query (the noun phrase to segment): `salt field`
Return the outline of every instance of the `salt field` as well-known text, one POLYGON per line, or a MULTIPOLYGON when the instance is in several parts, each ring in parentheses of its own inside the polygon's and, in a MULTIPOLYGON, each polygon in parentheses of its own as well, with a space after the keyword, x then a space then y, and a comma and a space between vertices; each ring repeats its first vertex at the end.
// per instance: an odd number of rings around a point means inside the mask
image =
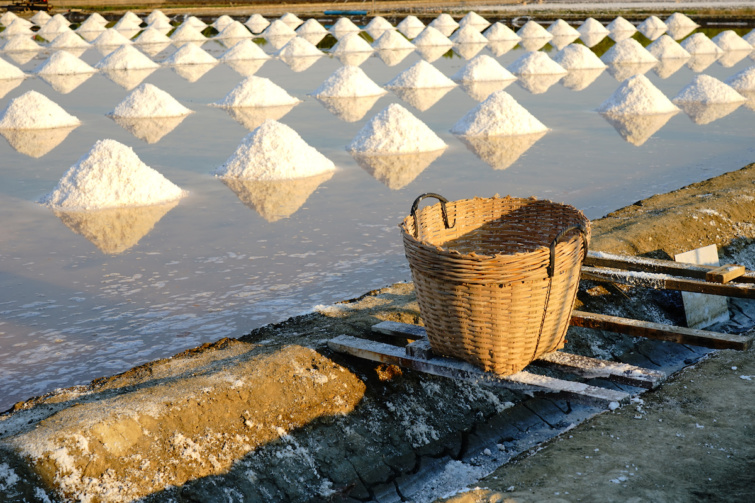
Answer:
MULTIPOLYGON (((81 384, 224 337, 239 337, 258 327, 410 278, 397 226, 418 194, 435 191, 450 199, 499 194, 540 197, 573 204, 593 219, 645 197, 737 169, 755 160, 752 131, 755 115, 755 89, 749 69, 755 65, 755 52, 741 48, 752 28, 730 27, 695 29, 677 40, 693 57, 665 57, 659 42, 656 63, 638 64, 648 58, 611 58, 614 40, 607 35, 590 48, 609 68, 566 68, 567 73, 536 72, 502 80, 502 67, 515 75, 528 51, 516 42, 492 42, 477 52, 466 50, 479 43, 429 44, 421 50, 373 48, 331 54, 338 45, 331 33, 316 44, 324 54, 301 56, 302 38, 284 50, 299 22, 271 24, 268 34, 253 41, 270 59, 241 45, 232 58, 219 59, 238 43, 250 43, 238 33, 247 26, 259 34, 272 19, 240 18, 171 33, 153 53, 152 44, 108 45, 129 23, 112 32, 71 28, 95 45, 71 44, 69 33, 58 44, 36 43, 19 27, 20 38, 0 38, 0 112, 29 91, 39 109, 33 118, 14 109, 0 131, 0 289, 0 409, 5 410, 17 401, 61 387, 81 384), (101 140, 113 140, 185 193, 180 199, 86 211, 65 211, 39 203, 101 140), (336 170, 288 166, 297 176, 249 179, 216 176, 255 128, 286 131, 281 140, 297 138, 324 157, 315 159, 336 170), (400 150, 432 156, 397 162, 396 151, 368 152, 381 159, 379 170, 348 150, 349 145, 387 143, 360 136, 368 124, 393 105, 401 105, 409 115, 435 135, 431 147, 400 150), (492 93, 506 91, 481 110, 517 109, 505 125, 532 116, 548 129, 486 136, 484 131, 505 122, 475 119, 484 132, 472 139, 450 131, 492 93), (146 115, 113 114, 142 83, 193 113, 154 116, 155 102, 146 115), (495 78, 461 79, 470 60, 481 55, 494 59, 495 78), (34 73, 60 50, 69 51, 98 72, 72 73, 67 70, 75 60, 58 56, 48 66, 57 70, 43 77, 34 73), (685 91, 695 97, 695 107, 673 114, 657 104, 685 91), (635 85, 637 103, 622 101, 621 82, 642 73, 652 85, 635 85), (38 125, 49 111, 79 120, 50 130, 38 125), (726 95, 726 81, 735 82, 742 99, 705 104, 707 95, 726 95), (419 65, 392 89, 386 85, 423 60, 453 83, 419 65), (609 117, 596 111, 605 102, 623 110, 643 111, 609 117), (267 88, 252 101, 235 100, 254 85, 267 88), (348 86, 350 92, 325 94, 326 102, 313 95, 348 86), (28 74, 22 80, 9 64, 28 74), (716 39, 729 49, 716 52, 716 39)), ((401 33, 417 37, 433 19, 411 19, 385 38, 401 33)), ((342 21, 341 50, 357 42, 342 21)), ((422 37, 429 40, 453 35, 433 31, 448 24, 438 23, 422 37)), ((653 41, 638 31, 628 38, 647 48, 653 41)), ((498 31, 512 20, 484 16, 498 31)), ((548 43, 538 50, 555 59, 558 49, 548 43)), ((624 43, 625 53, 638 54, 637 44, 624 43)), ((67 33, 61 24, 48 26, 49 33, 67 33)), ((146 22, 127 35, 135 41, 146 22)), ((597 32, 591 20, 580 33, 597 32)), ((463 23, 483 32, 488 25, 463 23)), ((588 60, 575 49, 569 58, 588 60)), ((396 27, 401 19, 386 19, 396 27)))

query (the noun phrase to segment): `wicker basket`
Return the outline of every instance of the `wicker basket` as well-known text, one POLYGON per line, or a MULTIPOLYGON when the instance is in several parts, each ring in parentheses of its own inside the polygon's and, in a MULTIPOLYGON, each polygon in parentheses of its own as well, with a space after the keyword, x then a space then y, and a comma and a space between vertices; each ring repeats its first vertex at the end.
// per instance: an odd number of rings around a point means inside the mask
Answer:
POLYGON ((543 354, 562 348, 578 288, 581 264, 586 253, 590 234, 590 223, 583 213, 574 207, 545 200, 506 197, 478 198, 450 202, 436 194, 424 194, 415 200, 411 213, 401 224, 405 252, 411 268, 420 310, 433 351, 438 354, 463 359, 485 370, 504 375, 516 373, 543 354), (426 197, 438 198, 440 202, 417 211, 419 202, 426 197))

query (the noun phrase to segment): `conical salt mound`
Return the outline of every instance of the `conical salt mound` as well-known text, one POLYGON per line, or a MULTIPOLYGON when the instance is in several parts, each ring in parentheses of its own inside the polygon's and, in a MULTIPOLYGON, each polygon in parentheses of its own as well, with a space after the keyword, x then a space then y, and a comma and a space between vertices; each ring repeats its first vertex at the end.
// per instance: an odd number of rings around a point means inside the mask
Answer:
POLYGON ((460 28, 467 26, 469 26, 475 29, 479 32, 490 26, 490 22, 475 12, 474 11, 470 11, 460 20, 458 24, 460 28))
POLYGON ((199 29, 185 22, 171 34, 170 38, 173 43, 178 44, 193 41, 204 41, 206 38, 199 29))
POLYGON ((160 66, 131 45, 125 45, 120 47, 94 65, 96 69, 103 70, 126 70, 149 69, 156 69, 160 66))
POLYGON ((262 35, 266 37, 281 37, 285 36, 292 37, 296 36, 296 31, 283 21, 278 20, 274 20, 265 30, 262 35))
MULTIPOLYGON (((22 23, 15 21, 1 33, 0 31, 0 37, 5 38, 16 36, 31 36, 35 34, 30 27, 22 23)), ((58 32, 51 32, 45 37, 49 40, 53 38, 58 32)))
POLYGON ((553 60, 566 70, 602 69, 606 68, 606 64, 588 48, 580 44, 570 44, 554 55, 553 60))
POLYGON ((463 136, 479 136, 521 135, 545 132, 549 129, 533 116, 512 97, 504 91, 499 91, 492 94, 484 101, 471 110, 452 127, 451 132, 456 135, 463 136))
POLYGON ((219 39, 247 38, 252 38, 251 32, 241 23, 237 21, 233 21, 233 22, 222 29, 214 38, 219 39))
POLYGON ((131 44, 131 40, 127 38, 119 32, 113 28, 109 28, 102 33, 90 43, 95 46, 121 46, 131 44))
POLYGON ((183 106, 168 93, 149 83, 144 83, 135 89, 120 103, 119 103, 109 115, 115 117, 138 118, 175 117, 183 116, 193 112, 183 106))
POLYGON ((680 45, 692 55, 700 55, 709 54, 720 55, 724 51, 703 33, 696 33, 682 41, 680 45))
POLYGON ((335 37, 340 39, 343 36, 348 33, 357 33, 361 31, 359 27, 354 24, 349 18, 341 17, 336 21, 330 29, 330 31, 335 37))
POLYGON ((753 51, 753 46, 746 41, 735 32, 732 30, 725 30, 714 37, 712 41, 724 51, 753 51))
POLYGON ((259 14, 253 14, 244 24, 255 34, 261 33, 270 25, 269 21, 259 14))
POLYGON ((432 88, 453 87, 457 85, 431 64, 421 59, 411 67, 398 75, 385 85, 389 88, 432 88))
POLYGON ((340 97, 338 98, 373 96, 386 94, 386 91, 379 86, 366 75, 359 67, 353 66, 342 66, 323 82, 324 83, 311 94, 317 98, 326 97, 340 97))
POLYGON ((417 47, 450 47, 454 44, 451 40, 435 28, 428 26, 411 42, 417 47))
POLYGON ((554 36, 549 32, 540 24, 532 20, 526 22, 516 33, 523 39, 550 39, 554 36))
POLYGON ((237 43, 227 51, 220 56, 219 61, 223 62, 251 60, 266 60, 271 58, 262 48, 251 40, 246 39, 237 43))
POLYGON ((279 21, 281 21, 289 26, 293 29, 295 29, 300 26, 304 21, 294 14, 289 12, 288 12, 281 16, 279 21))
POLYGON ((18 18, 16 14, 11 11, 6 11, 6 12, 1 15, 3 16, 0 16, 0 24, 6 27, 10 25, 14 20, 18 18))
POLYGON ((26 78, 26 74, 24 72, 14 65, 5 61, 4 59, 0 58, 0 80, 5 80, 22 79, 26 78))
POLYGON ((221 178, 234 178, 265 181, 294 179, 315 176, 335 170, 334 163, 305 142, 293 129, 274 120, 268 120, 245 137, 232 156, 214 173, 221 178))
POLYGON ((184 27, 192 27, 201 32, 201 31, 205 29, 209 26, 195 16, 190 16, 184 20, 176 31, 184 27))
POLYGON ((380 16, 376 16, 366 25, 365 30, 374 39, 378 38, 385 33, 389 31, 396 31, 396 28, 388 21, 384 18, 380 16))
POLYGON ((410 39, 416 37, 425 27, 424 23, 415 16, 409 15, 402 20, 396 27, 399 31, 410 39))
POLYGON ((109 208, 153 205, 178 200, 187 194, 159 173, 142 162, 132 149, 114 140, 98 140, 89 152, 67 171, 54 190, 43 198, 40 202, 53 208, 65 210, 89 210, 109 208))
POLYGON ((651 33, 658 32, 663 32, 668 29, 667 25, 659 18, 656 16, 650 16, 637 26, 638 31, 646 35, 651 33))
POLYGON ((612 34, 624 32, 629 33, 633 33, 637 31, 637 29, 632 23, 628 21, 623 17, 619 16, 606 26, 606 29, 612 34))
POLYGON ((285 90, 266 78, 254 76, 250 76, 242 81, 223 99, 213 104, 213 105, 226 108, 233 107, 269 107, 289 105, 294 105, 300 103, 300 100, 288 94, 285 90))
POLYGON ((320 23, 314 18, 310 18, 295 30, 299 36, 308 35, 323 34, 327 34, 328 30, 320 23))
POLYGON ((105 25, 102 24, 91 16, 81 24, 75 31, 78 33, 92 32, 97 33, 106 31, 105 25))
MULTIPOLYGON (((740 93, 755 91, 755 66, 752 66, 736 74, 725 81, 726 84, 740 93)), ((0 68, 0 75, 2 74, 2 70, 0 68)))
POLYGON ((439 137, 425 124, 400 105, 394 103, 379 113, 364 126, 346 149, 352 152, 379 154, 388 154, 426 152, 448 148, 444 141, 439 137))
POLYGON ((222 15, 215 19, 215 21, 210 25, 213 27, 219 32, 220 32, 227 26, 234 22, 233 18, 227 15, 222 15))
POLYGON ((378 50, 401 50, 408 49, 413 50, 415 46, 402 35, 398 32, 394 30, 386 30, 372 45, 373 49, 378 50))
POLYGON ((143 31, 134 41, 135 44, 163 44, 170 43, 172 40, 160 31, 154 28, 149 27, 143 31))
POLYGON ((468 24, 456 31, 450 38, 451 41, 457 44, 487 44, 488 41, 478 30, 468 24))
POLYGON ((677 29, 690 27, 695 28, 700 26, 687 16, 678 12, 676 12, 671 15, 665 20, 665 24, 669 29, 673 28, 677 29))
POLYGON ((160 10, 153 10, 150 14, 146 16, 144 20, 148 25, 158 21, 165 21, 170 23, 170 18, 166 15, 160 10))
POLYGON ((167 65, 207 65, 216 64, 217 60, 211 55, 193 43, 190 42, 183 45, 174 53, 162 62, 167 65))
POLYGON ((581 34, 574 28, 565 21, 560 18, 548 27, 547 31, 555 37, 563 37, 572 36, 577 37, 581 34))
POLYGON ((516 80, 516 77, 493 58, 486 55, 480 55, 471 60, 461 69, 450 78, 458 82, 504 81, 509 80, 516 80))
POLYGON ((680 110, 658 89, 643 75, 636 75, 624 81, 617 89, 610 98, 600 105, 597 110, 600 113, 611 115, 646 115, 675 113, 680 110))
POLYGON ((52 18, 47 12, 43 11, 37 11, 30 19, 34 24, 41 27, 52 18))
POLYGON ((301 37, 296 37, 292 39, 277 52, 276 56, 283 59, 288 58, 319 57, 323 55, 322 51, 314 45, 301 37))
POLYGON ((486 30, 483 34, 489 42, 519 41, 522 38, 514 32, 511 28, 499 22, 496 22, 486 30))
POLYGON ((563 67, 554 61, 544 52, 529 52, 520 57, 507 68, 515 75, 555 75, 568 73, 563 67))
POLYGON ((373 52, 372 46, 356 32, 350 32, 344 35, 333 48, 331 53, 335 55, 358 52, 373 52))
POLYGON ((659 60, 670 59, 686 59, 691 57, 690 53, 686 51, 683 47, 669 36, 667 35, 663 35, 647 47, 647 51, 652 55, 659 60))
POLYGON ((4 110, 0 114, 0 129, 46 129, 70 127, 80 125, 79 119, 69 114, 58 105, 39 93, 32 90, 10 101, 4 110))
POLYGON ((66 49, 70 48, 77 49, 84 49, 89 48, 91 44, 82 39, 79 35, 72 31, 68 31, 62 33, 52 40, 48 47, 52 49, 66 49))
POLYGON ((97 70, 86 63, 79 58, 65 51, 57 51, 50 56, 46 61, 36 68, 33 72, 38 75, 68 75, 86 73, 95 73, 97 70))
POLYGON ((2 48, 3 52, 7 53, 14 52, 36 52, 40 50, 40 45, 30 38, 26 36, 15 36, 8 40, 2 48))
POLYGON ((659 61, 651 54, 637 41, 633 39, 625 39, 617 43, 606 52, 601 59, 607 64, 626 64, 649 63, 656 63, 659 61))
POLYGON ((140 29, 141 21, 140 19, 136 19, 128 18, 124 16, 112 27, 119 31, 128 31, 136 29, 136 30, 140 29))
POLYGON ((672 101, 677 104, 688 103, 696 103, 705 105, 712 104, 724 104, 748 101, 734 89, 717 79, 707 75, 701 74, 694 77, 691 83, 681 90, 672 101))
POLYGON ((593 18, 587 18, 576 30, 583 36, 589 34, 607 35, 610 31, 600 23, 600 22, 593 18))

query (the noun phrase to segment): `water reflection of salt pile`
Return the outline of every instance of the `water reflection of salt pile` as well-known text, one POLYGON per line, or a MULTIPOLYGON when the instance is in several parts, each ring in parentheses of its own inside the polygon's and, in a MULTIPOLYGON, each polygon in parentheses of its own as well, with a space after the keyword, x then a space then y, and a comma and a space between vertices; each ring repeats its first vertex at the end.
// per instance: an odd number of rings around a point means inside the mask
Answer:
POLYGON ((499 41, 489 42, 488 47, 491 52, 494 56, 499 57, 507 53, 512 49, 518 44, 518 40, 509 40, 507 41, 499 41))
POLYGON ((39 77, 47 83, 57 92, 61 94, 68 94, 77 88, 86 81, 92 77, 93 73, 80 73, 78 74, 65 75, 45 74, 40 74, 39 77))
POLYGON ((545 131, 537 133, 525 134, 513 136, 495 136, 459 137, 463 144, 479 158, 494 169, 499 170, 505 170, 513 164, 542 137, 547 133, 545 131))
POLYGON ((444 97, 453 87, 440 87, 438 88, 392 88, 391 91, 399 97, 403 101, 420 111, 425 111, 429 109, 444 97))
POLYGON ((749 50, 738 50, 736 51, 726 51, 717 61, 722 67, 727 68, 731 68, 749 55, 753 51, 749 50))
POLYGON ((655 67, 659 63, 627 63, 623 64, 612 64, 608 66, 608 73, 612 75, 616 81, 622 82, 631 77, 639 75, 643 75, 655 67))
POLYGON ((478 54, 486 47, 487 43, 471 43, 459 44, 454 46, 453 50, 460 56, 465 60, 469 60, 473 58, 478 54))
POLYGON ((267 60, 257 59, 255 60, 233 60, 225 61, 225 64, 241 75, 245 77, 252 76, 264 65, 267 60))
POLYGON ((125 70, 121 69, 110 70, 108 69, 100 71, 104 75, 110 80, 126 90, 131 90, 140 84, 145 79, 154 72, 156 68, 148 69, 125 70))
POLYGON ((513 83, 515 80, 506 80, 504 81, 462 81, 460 84, 461 87, 470 97, 476 101, 482 101, 495 92, 503 90, 513 83))
POLYGON ((0 99, 4 98, 8 93, 19 86, 23 82, 24 78, 16 78, 12 79, 0 79, 0 99))
POLYGON ((690 84, 681 90, 672 101, 686 113, 694 123, 702 125, 715 121, 731 113, 747 101, 745 97, 726 84, 713 77, 704 74, 695 76, 690 84))
POLYGON ((362 119, 373 107, 374 105, 381 97, 379 94, 374 96, 354 97, 316 97, 317 101, 321 103, 328 111, 340 119, 346 122, 355 122, 362 119))
POLYGON ((659 78, 664 79, 668 78, 675 73, 687 63, 688 59, 662 59, 654 68, 653 66, 653 71, 659 78))
POLYGON ((15 151, 33 158, 39 158, 47 154, 65 140, 69 133, 74 130, 76 126, 65 127, 42 129, 16 130, 6 129, 0 129, 0 133, 8 142, 15 151))
POLYGON ((112 208, 89 211, 68 211, 54 210, 55 215, 69 228, 74 232, 83 236, 104 253, 114 255, 122 253, 138 244, 141 239, 151 231, 164 215, 178 204, 178 200, 167 203, 147 206, 120 208, 112 208))
POLYGON ((365 171, 392 190, 402 189, 410 183, 433 162, 443 154, 445 150, 434 150, 436 151, 400 154, 376 154, 372 155, 353 152, 351 154, 360 166, 365 171))
POLYGON ((563 77, 560 82, 562 86, 573 91, 580 91, 585 89, 591 85, 605 70, 601 68, 595 69, 577 69, 569 70, 566 76, 563 77))
POLYGON ((415 50, 417 51, 424 60, 430 63, 437 60, 446 54, 453 54, 453 49, 449 46, 417 46, 415 50))
POLYGON ((664 126, 677 112, 662 114, 616 116, 614 115, 602 114, 603 118, 614 127, 614 128, 624 140, 636 146, 641 146, 654 134, 664 126))
POLYGON ((564 74, 524 74, 518 76, 517 85, 534 95, 543 94, 554 85, 560 81, 566 75, 566 71, 564 74))
POLYGON ((556 36, 549 42, 551 46, 558 50, 562 50, 576 40, 579 37, 570 36, 556 36))
POLYGON ((408 55, 415 51, 413 48, 411 49, 391 49, 377 50, 376 54, 379 59, 389 67, 395 66, 405 59, 408 55))
POLYGON ((721 57, 724 53, 718 54, 709 53, 705 54, 693 54, 691 58, 687 62, 687 67, 691 70, 696 73, 700 73, 706 69, 721 57))
POLYGON ((131 117, 109 116, 113 121, 137 138, 149 144, 153 144, 158 142, 165 136, 174 130, 186 117, 185 115, 176 117, 131 117))

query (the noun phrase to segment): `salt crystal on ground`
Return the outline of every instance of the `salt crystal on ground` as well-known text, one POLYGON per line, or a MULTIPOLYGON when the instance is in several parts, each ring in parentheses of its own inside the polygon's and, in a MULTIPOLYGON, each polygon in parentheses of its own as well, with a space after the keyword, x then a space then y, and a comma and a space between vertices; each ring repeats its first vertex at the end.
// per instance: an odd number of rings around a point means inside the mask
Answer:
POLYGON ((322 51, 302 37, 294 37, 276 53, 276 56, 283 59, 288 58, 319 57, 323 55, 322 51))
POLYGON ((466 25, 455 32, 450 38, 451 41, 457 44, 487 44, 488 40, 475 28, 469 25, 466 25))
POLYGON ((234 22, 233 18, 227 15, 222 15, 215 19, 215 21, 210 25, 213 27, 219 32, 220 32, 227 26, 234 22))
POLYGON ((27 36, 20 35, 22 36, 15 36, 8 40, 2 48, 4 52, 22 52, 39 51, 41 46, 27 36))
POLYGON ((350 32, 343 35, 338 42, 332 49, 331 53, 335 55, 358 52, 373 52, 374 50, 370 44, 356 32, 350 32))
POLYGON ((26 74, 16 66, 0 58, 0 80, 22 79, 26 78, 26 74))
POLYGON ((378 39, 374 41, 372 45, 373 49, 379 50, 414 49, 415 45, 408 41, 405 37, 395 30, 387 30, 378 39))
MULTIPOLYGON (((746 92, 755 91, 755 66, 752 66, 736 74, 725 81, 725 83, 734 89, 739 92, 746 92)), ((2 75, 2 71, 0 69, 0 75, 2 75)))
POLYGON ((516 77, 493 58, 487 55, 480 55, 467 62, 468 63, 450 78, 453 80, 459 82, 505 81, 510 80, 516 80, 516 77))
POLYGON ((143 31, 134 41, 135 44, 157 44, 170 43, 172 40, 160 31, 154 28, 149 27, 143 31))
POLYGON ((312 92, 312 95, 316 97, 356 97, 373 96, 386 94, 386 91, 379 86, 367 76, 363 70, 355 66, 342 66, 324 81, 322 85, 312 92))
POLYGON ((665 22, 666 26, 670 29, 677 29, 690 27, 695 28, 699 26, 698 24, 694 22, 691 18, 679 12, 675 12, 666 19, 665 22))
POLYGON ((113 28, 110 28, 101 33, 99 36, 92 41, 92 45, 99 46, 121 46, 131 44, 131 40, 126 37, 113 28))
POLYGON ((227 51, 220 56, 219 61, 226 62, 231 61, 254 60, 265 60, 271 58, 261 47, 251 40, 246 39, 237 43, 227 51))
POLYGON ((703 33, 696 33, 683 40, 680 45, 692 55, 712 54, 719 55, 723 53, 724 51, 703 33))
POLYGON ((521 56, 508 67, 509 71, 516 75, 555 75, 568 73, 565 69, 543 52, 530 52, 521 56))
POLYGON ((296 33, 300 36, 305 35, 316 35, 328 33, 328 30, 320 23, 314 18, 310 18, 300 26, 296 29, 296 33))
POLYGON ((486 19, 481 16, 474 11, 470 11, 459 21, 458 25, 462 28, 466 26, 469 26, 475 29, 479 32, 490 26, 491 23, 486 19))
POLYGON ((413 38, 420 31, 426 26, 416 16, 410 15, 402 20, 396 27, 399 31, 408 37, 413 38))
POLYGON ((0 114, 0 129, 47 129, 77 126, 81 124, 79 119, 69 114, 61 107, 42 94, 32 90, 10 101, 6 107, 0 114))
POLYGON ((633 33, 637 31, 637 28, 632 23, 628 21, 623 17, 619 16, 612 21, 606 28, 610 33, 618 33, 622 32, 633 33))
POLYGON ((578 37, 580 34, 577 30, 562 19, 558 19, 549 26, 547 30, 549 32, 555 37, 559 37, 561 36, 565 37, 570 36, 578 37))
POLYGON ((67 31, 62 33, 52 40, 48 47, 52 49, 60 49, 67 48, 84 49, 89 48, 91 44, 82 39, 79 35, 72 31, 67 31))
POLYGON ((168 93, 149 83, 144 83, 135 89, 120 103, 108 114, 115 117, 138 118, 173 117, 183 116, 193 112, 183 106, 168 93))
POLYGON ((94 73, 98 71, 86 63, 79 58, 65 51, 57 51, 50 56, 46 61, 33 70, 33 73, 40 75, 67 75, 87 73, 94 73))
POLYGON ((196 41, 204 41, 206 38, 199 29, 185 22, 180 26, 171 34, 170 38, 172 42, 177 44, 185 42, 196 41))
POLYGON ((241 23, 237 21, 233 21, 233 22, 222 29, 214 38, 218 39, 231 38, 252 38, 251 32, 241 23))
POLYGON ((207 64, 216 64, 217 60, 211 55, 194 43, 188 42, 180 47, 177 51, 163 61, 163 64, 168 65, 184 65, 207 64))
POLYGON ((598 112, 610 115, 642 115, 676 113, 680 110, 657 88, 643 75, 636 75, 622 82, 610 98, 601 104, 598 108, 598 112))
POLYGON ((175 185, 158 172, 142 162, 132 149, 114 140, 107 139, 97 141, 88 153, 67 171, 53 191, 45 196, 40 202, 50 207, 63 210, 90 210, 119 207, 128 207, 153 205, 177 200, 185 196, 186 192, 175 185))
POLYGON ((261 15, 256 13, 251 16, 244 24, 254 33, 260 33, 264 31, 271 23, 261 15))
POLYGON ((282 88, 266 78, 254 76, 250 76, 240 82, 223 100, 213 103, 214 106, 227 108, 236 107, 268 107, 290 105, 295 105, 302 101, 289 94, 282 88))
POLYGON ((425 124, 400 105, 394 103, 379 113, 362 128, 346 149, 352 152, 378 154, 387 154, 429 152, 447 148, 446 143, 439 137, 425 124))
POLYGON ((453 42, 434 27, 428 26, 411 42, 417 47, 449 47, 453 45, 453 42))
POLYGON ((284 22, 280 20, 274 20, 265 30, 263 33, 263 36, 268 37, 296 36, 296 31, 284 22))
POLYGON ((712 41, 724 51, 752 51, 754 47, 732 30, 725 30, 714 37, 712 41))
POLYGON ((588 18, 577 28, 578 32, 582 35, 593 34, 600 34, 607 35, 610 31, 600 23, 600 22, 593 18, 588 18))
POLYGON ((420 60, 409 68, 398 75, 385 85, 389 88, 432 88, 453 87, 457 85, 431 64, 423 60, 420 60))
POLYGON ((289 26, 293 29, 295 29, 303 23, 303 20, 294 14, 289 12, 287 12, 278 19, 283 22, 289 26))
POLYGON ((694 77, 692 82, 682 89, 672 101, 677 104, 684 103, 697 103, 705 105, 714 104, 724 104, 742 102, 748 100, 735 90, 726 84, 715 78, 707 75, 701 74, 694 77))
POLYGON ((484 101, 471 110, 452 127, 451 132, 456 135, 463 136, 480 136, 523 135, 544 132, 549 129, 532 115, 505 91, 499 91, 492 94, 484 101))
POLYGON ((123 45, 101 60, 95 66, 96 69, 105 70, 125 70, 148 69, 158 69, 160 65, 151 60, 151 59, 131 45, 123 45))
POLYGON ((593 51, 581 44, 570 44, 554 55, 553 60, 567 70, 598 69, 606 68, 607 66, 593 51))
POLYGON ((222 166, 215 171, 216 176, 223 178, 234 178, 265 181, 295 179, 316 176, 336 169, 333 162, 309 145, 292 128, 273 120, 268 120, 245 137, 235 151, 222 166))
POLYGON ((550 39, 554 36, 549 32, 541 25, 533 20, 529 20, 515 33, 523 39, 531 38, 536 39, 550 39))
POLYGON ((361 31, 359 27, 354 24, 349 18, 341 17, 331 26, 330 31, 337 39, 348 33, 357 33, 361 31))
POLYGON ((489 42, 500 41, 517 41, 521 40, 521 37, 515 33, 512 29, 500 22, 496 22, 483 33, 489 42))
POLYGON ((601 60, 608 64, 626 64, 649 63, 656 63, 659 61, 651 54, 636 40, 630 38, 618 42, 602 56, 601 60))
POLYGON ((663 35, 647 47, 648 52, 659 60, 670 59, 685 59, 691 57, 690 53, 686 51, 683 47, 669 36, 667 35, 663 35))

